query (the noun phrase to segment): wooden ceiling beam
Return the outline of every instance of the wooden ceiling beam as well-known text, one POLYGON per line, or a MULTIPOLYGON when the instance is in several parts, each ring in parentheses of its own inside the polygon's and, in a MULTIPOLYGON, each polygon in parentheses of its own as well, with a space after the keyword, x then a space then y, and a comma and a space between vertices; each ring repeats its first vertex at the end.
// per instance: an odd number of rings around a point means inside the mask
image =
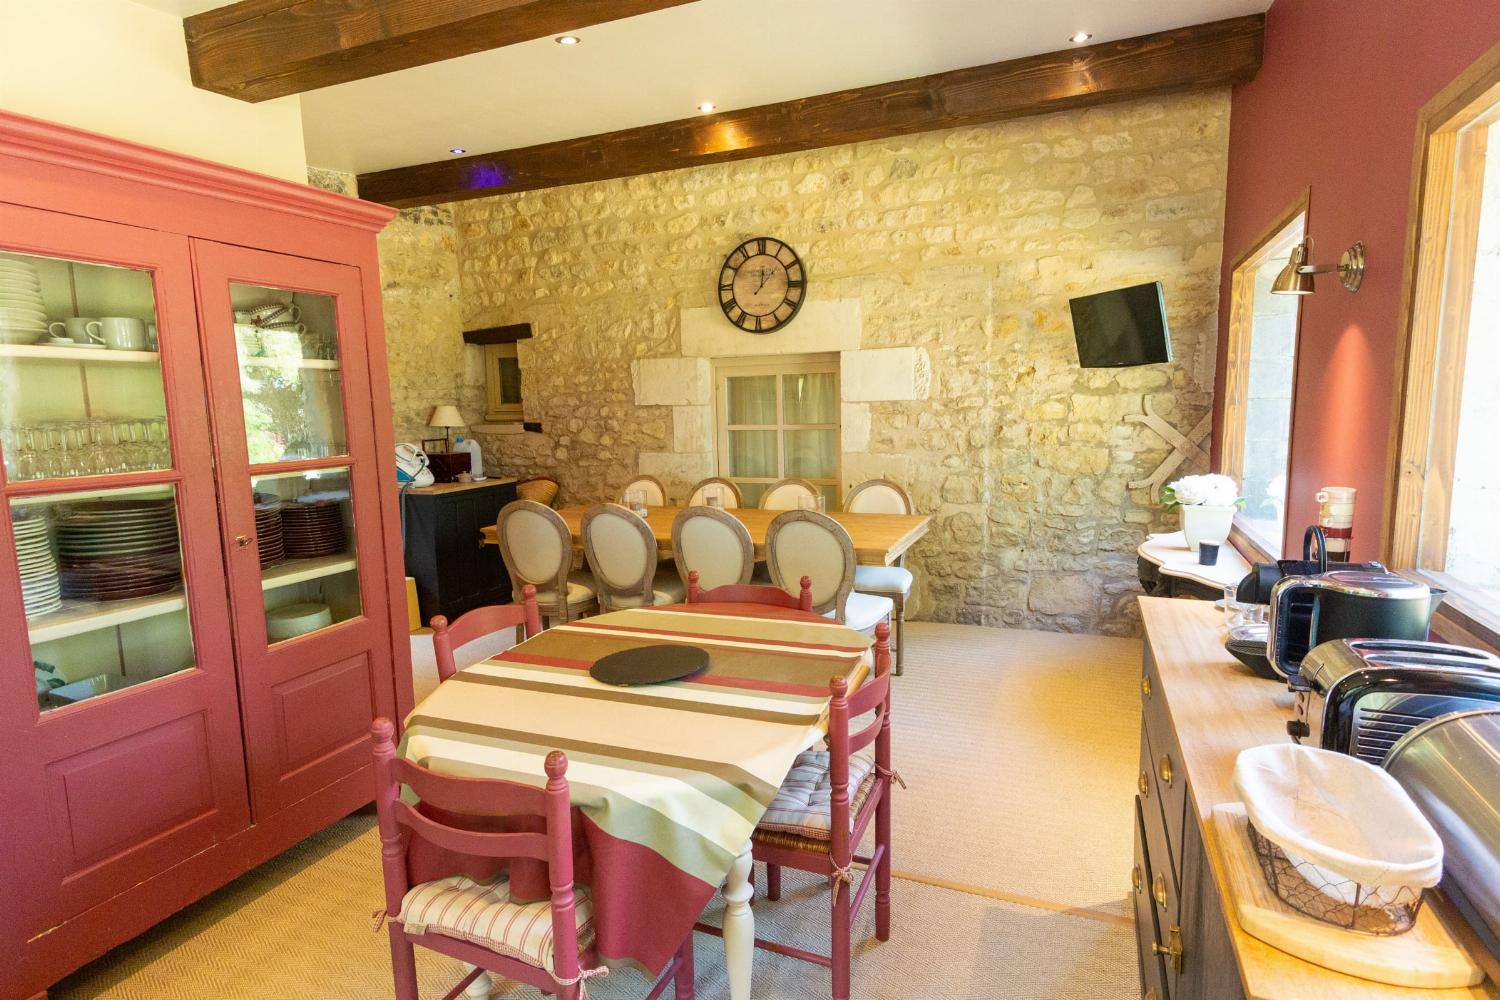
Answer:
POLYGON ((1251 80, 1261 64, 1264 16, 1253 15, 1121 40, 780 103, 509 150, 363 174, 358 178, 360 197, 400 207, 431 204, 593 181, 1015 118, 1188 89, 1231 85, 1251 80))
POLYGON ((696 0, 361 0, 244 0, 184 19, 191 77, 197 87, 254 103, 544 37, 575 32, 589 26, 690 3, 696 0))

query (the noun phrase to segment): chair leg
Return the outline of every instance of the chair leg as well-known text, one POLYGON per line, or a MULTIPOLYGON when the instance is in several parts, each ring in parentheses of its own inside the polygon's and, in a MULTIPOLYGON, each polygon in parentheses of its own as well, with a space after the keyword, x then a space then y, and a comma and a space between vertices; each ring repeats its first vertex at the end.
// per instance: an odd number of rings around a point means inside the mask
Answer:
POLYGON ((876 936, 881 942, 890 940, 892 867, 891 846, 892 807, 890 799, 893 786, 888 780, 885 785, 883 797, 877 806, 876 823, 876 840, 877 848, 884 846, 884 852, 873 874, 876 879, 875 918, 876 936))
POLYGON ((419 1000, 414 952, 414 947, 406 938, 399 925, 392 924, 388 926, 394 982, 394 992, 395 1000, 419 1000))
POLYGON ((694 939, 690 931, 678 953, 679 963, 674 982, 674 990, 675 1000, 695 1000, 694 939))
POLYGON ((833 885, 831 963, 833 1000, 850 1000, 851 938, 851 897, 850 886, 840 881, 833 885))
POLYGON ((775 902, 781 898, 781 876, 782 872, 781 865, 766 863, 766 900, 775 902))
POLYGON ((893 673, 896 677, 902 675, 904 667, 904 631, 905 613, 903 596, 895 596, 894 601, 894 624, 896 652, 893 673))

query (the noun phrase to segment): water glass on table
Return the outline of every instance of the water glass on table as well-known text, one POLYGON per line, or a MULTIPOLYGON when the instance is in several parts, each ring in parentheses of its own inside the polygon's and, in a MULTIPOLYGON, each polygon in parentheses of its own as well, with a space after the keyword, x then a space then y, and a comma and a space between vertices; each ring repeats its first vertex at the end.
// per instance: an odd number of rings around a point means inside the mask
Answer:
POLYGON ((638 516, 643 518, 647 517, 646 495, 644 490, 634 489, 626 491, 624 495, 625 505, 638 516))

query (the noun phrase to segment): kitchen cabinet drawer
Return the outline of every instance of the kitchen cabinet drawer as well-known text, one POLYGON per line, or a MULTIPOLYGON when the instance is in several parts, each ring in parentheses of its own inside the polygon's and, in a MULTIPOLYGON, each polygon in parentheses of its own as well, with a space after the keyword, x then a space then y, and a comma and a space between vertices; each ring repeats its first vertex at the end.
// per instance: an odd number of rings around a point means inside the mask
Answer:
POLYGON ((1148 847, 1145 836, 1144 810, 1150 806, 1137 797, 1135 812, 1135 831, 1134 864, 1131 875, 1133 909, 1136 926, 1141 993, 1144 1000, 1168 1000, 1167 968, 1153 946, 1159 939, 1159 926, 1151 895, 1152 874, 1148 847))
MULTIPOLYGON (((1143 734, 1142 758, 1140 772, 1150 780, 1152 797, 1156 800, 1163 822, 1168 851, 1160 864, 1169 868, 1180 884, 1182 871, 1184 818, 1186 813, 1186 779, 1175 734, 1149 646, 1145 654, 1141 683, 1143 734)), ((1138 775, 1138 793, 1141 783, 1138 775)))

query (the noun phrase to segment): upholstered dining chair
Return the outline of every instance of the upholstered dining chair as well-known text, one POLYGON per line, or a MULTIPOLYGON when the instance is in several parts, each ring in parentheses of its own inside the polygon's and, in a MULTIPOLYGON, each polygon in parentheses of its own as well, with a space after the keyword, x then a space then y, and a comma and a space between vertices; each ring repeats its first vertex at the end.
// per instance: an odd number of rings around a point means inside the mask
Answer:
POLYGON ((536 588, 536 598, 544 621, 567 622, 584 615, 595 606, 596 598, 592 576, 583 572, 572 572, 573 547, 570 529, 559 513, 535 501, 516 500, 502 508, 497 519, 497 535, 503 561, 512 582, 514 600, 521 600, 523 586, 530 584, 536 588))
MULTIPOLYGON (((904 625, 905 601, 909 596, 914 582, 912 572, 899 563, 893 566, 856 566, 854 588, 860 592, 888 597, 892 600, 895 640, 895 675, 900 676, 904 669, 904 625)), ((909 515, 915 512, 910 495, 898 484, 888 479, 871 479, 856 485, 845 498, 845 508, 847 512, 909 515)))
POLYGON ((684 585, 673 567, 658 569, 658 546, 649 524, 626 507, 611 503, 601 503, 589 507, 583 515, 581 531, 585 554, 595 582, 595 589, 601 614, 612 610, 681 603, 684 597, 684 585))
POLYGON ((762 495, 759 504, 760 509, 777 510, 793 510, 798 509, 800 499, 804 497, 816 497, 819 492, 816 487, 805 479, 797 478, 785 478, 769 486, 762 495))
MULTIPOLYGON (((545 787, 498 779, 443 775, 396 756, 395 727, 389 719, 377 718, 373 725, 378 823, 396 1000, 419 1000, 414 947, 420 945, 474 967, 446 997, 455 998, 488 971, 569 1000, 586 997, 585 980, 605 973, 595 954, 592 900, 589 888, 574 885, 572 819, 566 755, 554 749, 545 760, 545 787), (530 902, 512 896, 510 876, 497 875, 480 881, 466 873, 412 885, 408 879, 407 856, 416 841, 482 860, 494 872, 502 861, 546 864, 550 894, 530 902), (401 799, 403 784, 421 801, 416 807, 401 799)), ((672 981, 677 1000, 694 1000, 691 932, 647 999, 654 1000, 672 981)))
POLYGON ((674 519, 672 527, 672 547, 679 576, 685 586, 692 572, 697 571, 703 589, 709 590, 728 584, 749 584, 755 565, 755 546, 747 528, 735 517, 722 509, 696 506, 681 510, 674 519))
POLYGON ((647 475, 639 475, 626 484, 621 494, 622 502, 627 493, 634 490, 641 490, 645 495, 645 503, 649 506, 666 506, 666 489, 660 480, 653 476, 647 475))
POLYGON ((701 481, 694 486, 688 500, 687 506, 708 506, 708 497, 713 490, 717 489, 722 500, 722 506, 728 508, 737 508, 743 506, 743 496, 737 484, 727 478, 719 477, 709 477, 701 481))
POLYGON ((849 1000, 853 925, 873 883, 875 891, 875 931, 878 941, 889 941, 891 929, 892 827, 891 789, 894 778, 891 738, 891 659, 888 646, 889 626, 882 622, 876 629, 873 674, 851 695, 845 677, 831 680, 827 750, 808 750, 799 755, 752 835, 753 858, 765 863, 768 901, 780 899, 782 867, 789 867, 830 878, 832 911, 831 948, 827 956, 781 944, 756 944, 795 958, 831 968, 833 1000, 849 1000), (854 853, 874 821, 874 847, 868 856, 854 853), (851 723, 869 714, 872 721, 851 733, 851 723))
POLYGON ((810 577, 801 577, 799 594, 795 597, 779 587, 753 584, 725 584, 706 591, 700 588, 700 573, 694 569, 688 573, 687 603, 734 603, 761 604, 776 607, 793 608, 806 612, 812 612, 812 586, 810 577))
POLYGON ((436 615, 431 619, 434 653, 439 681, 448 680, 456 671, 455 650, 469 643, 507 628, 516 628, 516 639, 518 643, 541 632, 541 622, 535 587, 528 583, 522 587, 523 600, 521 604, 483 606, 469 611, 450 624, 446 616, 436 615))
POLYGON ((765 547, 771 582, 791 593, 791 582, 806 576, 813 580, 813 610, 823 613, 858 631, 872 633, 878 623, 890 620, 894 603, 887 597, 860 593, 853 590, 856 561, 852 540, 846 529, 827 515, 807 510, 788 510, 776 516, 768 526, 765 547))

